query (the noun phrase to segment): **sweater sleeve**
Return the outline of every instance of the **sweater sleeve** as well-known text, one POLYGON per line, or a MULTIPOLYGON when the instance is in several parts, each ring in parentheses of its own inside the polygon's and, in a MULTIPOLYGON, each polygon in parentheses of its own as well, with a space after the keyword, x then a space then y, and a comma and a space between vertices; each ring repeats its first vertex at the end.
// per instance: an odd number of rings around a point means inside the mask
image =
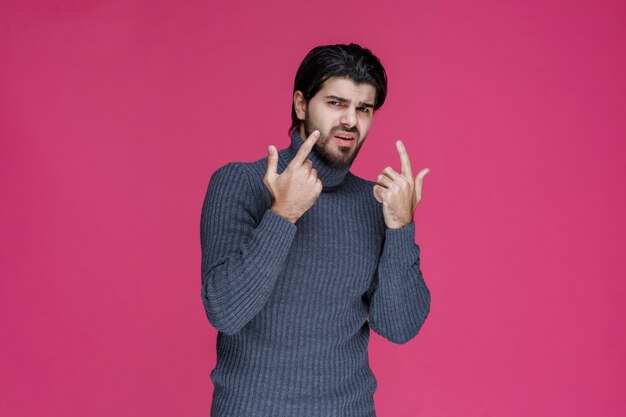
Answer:
POLYGON ((411 223, 399 229, 386 229, 383 248, 373 280, 366 297, 369 302, 369 326, 379 335, 394 343, 401 344, 407 342, 417 335, 430 310, 430 292, 426 285, 420 270, 420 249, 414 240, 415 223, 411 223))
POLYGON ((264 211, 259 222, 255 220, 254 212, 258 213, 261 202, 255 199, 247 168, 240 163, 233 162, 225 165, 214 172, 210 180, 202 208, 201 219, 202 283, 201 296, 208 320, 218 331, 231 335, 237 333, 259 313, 271 295, 277 278, 283 267, 296 232, 296 226, 270 209, 264 211))

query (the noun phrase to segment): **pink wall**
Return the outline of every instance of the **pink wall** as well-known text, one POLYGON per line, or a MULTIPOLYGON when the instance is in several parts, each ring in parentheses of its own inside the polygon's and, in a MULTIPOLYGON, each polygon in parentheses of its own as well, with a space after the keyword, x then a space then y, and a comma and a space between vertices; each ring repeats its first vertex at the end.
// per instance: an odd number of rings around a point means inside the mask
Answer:
POLYGON ((405 345, 394 345, 373 334, 370 359, 380 384, 375 396, 379 417, 448 416, 625 416, 626 351, 624 250, 626 246, 626 165, 626 7, 622 1, 428 1, 408 2, 318 1, 314 3, 171 1, 93 1, 18 2, 4 3, 0 21, 0 325, 0 416, 208 416, 212 386, 208 375, 215 362, 215 331, 207 322, 200 299, 199 214, 210 173, 230 160, 250 161, 266 155, 267 144, 286 147, 292 82, 300 60, 314 45, 355 41, 374 50, 388 70, 390 94, 352 171, 371 180, 386 164, 400 168, 394 139, 403 138, 416 171, 430 167, 416 216, 416 239, 422 249, 422 270, 433 295, 431 313, 419 336, 405 345))

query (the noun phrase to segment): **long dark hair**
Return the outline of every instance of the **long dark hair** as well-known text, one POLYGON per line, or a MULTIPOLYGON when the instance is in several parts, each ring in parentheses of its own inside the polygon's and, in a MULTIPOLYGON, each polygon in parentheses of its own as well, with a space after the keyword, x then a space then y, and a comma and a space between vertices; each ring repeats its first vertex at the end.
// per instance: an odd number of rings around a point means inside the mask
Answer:
MULTIPOLYGON (((320 46, 313 48, 302 61, 295 76, 293 94, 298 90, 302 92, 307 103, 319 91, 326 80, 335 76, 349 79, 358 84, 366 83, 375 87, 376 91, 374 110, 379 109, 384 103, 387 93, 387 78, 386 73, 379 59, 368 49, 352 43, 348 45, 342 44, 320 46)), ((300 121, 297 117, 294 105, 292 100, 291 114, 292 118, 292 124, 289 130, 289 136, 298 128, 300 121)))

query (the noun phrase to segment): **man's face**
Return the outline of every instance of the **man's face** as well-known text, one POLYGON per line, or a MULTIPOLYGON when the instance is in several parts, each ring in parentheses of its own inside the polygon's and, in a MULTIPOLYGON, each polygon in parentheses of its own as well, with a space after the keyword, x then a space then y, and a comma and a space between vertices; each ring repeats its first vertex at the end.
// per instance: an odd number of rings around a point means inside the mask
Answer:
POLYGON ((375 87, 369 84, 356 84, 352 81, 344 78, 332 77, 325 81, 321 89, 305 104, 300 92, 296 92, 294 99, 298 118, 303 121, 300 127, 300 135, 305 140, 316 128, 321 132, 313 150, 329 165, 336 168, 348 166, 354 161, 365 139, 372 122, 376 91, 375 87))

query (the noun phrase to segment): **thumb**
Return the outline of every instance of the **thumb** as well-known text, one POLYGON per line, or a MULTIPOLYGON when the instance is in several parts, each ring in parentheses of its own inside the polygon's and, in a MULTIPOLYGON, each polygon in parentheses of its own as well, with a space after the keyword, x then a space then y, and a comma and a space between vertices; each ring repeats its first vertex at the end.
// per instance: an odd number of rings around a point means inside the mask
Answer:
POLYGON ((381 197, 380 197, 378 192, 379 192, 380 187, 377 185, 373 187, 373 193, 375 198, 379 203, 383 203, 383 201, 381 197))
POLYGON ((429 168, 424 168, 426 169, 421 170, 415 178, 415 183, 417 187, 419 184, 419 188, 421 188, 425 176, 430 172, 429 168))
POLYGON ((267 165, 266 172, 268 176, 273 176, 277 174, 277 169, 278 157, 276 149, 273 145, 269 145, 268 150, 267 165))
POLYGON ((422 190, 424 178, 430 171, 429 168, 424 168, 426 169, 421 170, 415 178, 414 199, 414 207, 418 204, 421 199, 422 190))

